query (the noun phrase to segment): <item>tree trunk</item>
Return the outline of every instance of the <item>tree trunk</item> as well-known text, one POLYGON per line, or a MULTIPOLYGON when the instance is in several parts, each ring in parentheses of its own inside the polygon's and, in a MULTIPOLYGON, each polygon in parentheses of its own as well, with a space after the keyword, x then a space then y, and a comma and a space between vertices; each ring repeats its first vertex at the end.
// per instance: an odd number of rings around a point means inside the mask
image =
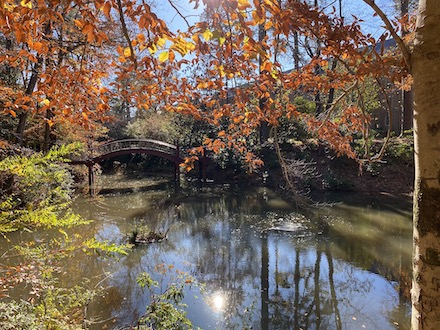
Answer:
POLYGON ((27 112, 23 112, 19 114, 19 121, 16 132, 16 141, 19 145, 23 145, 24 139, 24 133, 26 125, 27 120, 27 116, 28 116, 27 112))
POLYGON ((44 133, 43 151, 46 152, 48 152, 51 146, 51 126, 48 121, 52 119, 53 117, 53 113, 49 108, 46 112, 45 132, 44 133))
POLYGON ((403 108, 403 129, 404 131, 409 130, 413 127, 413 95, 412 91, 404 91, 403 98, 403 103, 404 101, 403 108))
POLYGON ((412 70, 414 81, 414 125, 415 159, 415 181, 413 218, 414 222, 414 232, 412 306, 412 329, 440 329, 440 305, 439 301, 440 291, 440 41, 438 37, 440 33, 440 4, 438 0, 419 0, 419 15, 417 20, 416 37, 412 60, 412 70))
MULTIPOLYGON (((330 88, 327 99, 326 111, 328 111, 332 106, 334 100, 335 88, 333 87, 331 88, 330 88)), ((332 72, 336 70, 337 64, 337 59, 333 59, 332 62, 331 66, 331 70, 332 72)))
MULTIPOLYGON (((38 53, 37 58, 37 62, 33 65, 32 69, 32 73, 25 91, 25 95, 32 95, 39 79, 40 71, 42 67, 43 63, 43 55, 38 53)), ((27 121, 28 115, 28 111, 22 111, 19 116, 19 123, 16 130, 17 138, 17 143, 23 146, 24 137, 24 133, 27 121)), ((48 22, 44 24, 44 35, 48 36, 51 30, 51 24, 48 22)))
MULTIPOLYGON (((30 79, 26 88, 25 95, 32 95, 37 84, 39 77, 39 72, 42 65, 43 58, 40 54, 38 57, 38 62, 33 65, 32 70, 32 74, 30 79)), ((17 138, 17 143, 23 146, 24 137, 24 133, 28 116, 28 110, 21 112, 19 116, 19 123, 16 130, 17 138)))
POLYGON ((294 67, 296 71, 299 71, 300 65, 300 60, 299 43, 299 39, 298 32, 296 31, 294 31, 294 55, 293 53, 294 61, 294 67))
MULTIPOLYGON (((269 136, 269 126, 267 122, 263 120, 261 121, 260 122, 260 128, 259 132, 260 138, 260 145, 263 145, 268 140, 269 136)), ((259 43, 261 44, 263 43, 266 36, 266 31, 264 27, 264 23, 259 24, 258 33, 259 43)), ((260 111, 264 112, 267 111, 266 108, 267 99, 265 97, 261 96, 259 98, 259 105, 260 111)), ((264 58, 260 53, 259 58, 259 72, 261 78, 264 74, 264 70, 262 70, 262 66, 264 58)), ((262 5, 262 0, 259 1, 260 5, 262 5)))

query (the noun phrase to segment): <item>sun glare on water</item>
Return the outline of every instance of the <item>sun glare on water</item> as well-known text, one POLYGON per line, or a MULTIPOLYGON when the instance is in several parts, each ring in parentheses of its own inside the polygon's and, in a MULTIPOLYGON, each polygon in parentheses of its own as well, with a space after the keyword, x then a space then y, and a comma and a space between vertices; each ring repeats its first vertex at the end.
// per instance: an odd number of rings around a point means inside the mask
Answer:
POLYGON ((215 292, 211 298, 211 308, 216 312, 221 312, 224 310, 226 301, 226 298, 224 294, 220 292, 215 292))

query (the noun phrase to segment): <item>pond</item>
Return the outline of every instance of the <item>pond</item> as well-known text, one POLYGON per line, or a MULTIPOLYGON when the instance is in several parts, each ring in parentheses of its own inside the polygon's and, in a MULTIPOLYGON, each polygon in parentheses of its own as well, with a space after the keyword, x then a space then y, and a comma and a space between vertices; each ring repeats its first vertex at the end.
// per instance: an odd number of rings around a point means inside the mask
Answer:
POLYGON ((327 207, 313 208, 304 214, 266 188, 234 189, 228 185, 199 188, 184 187, 176 194, 171 183, 159 178, 150 181, 113 176, 112 181, 122 180, 126 186, 133 182, 133 189, 106 190, 95 199, 81 197, 74 202, 73 210, 86 218, 95 221, 87 227, 87 232, 99 239, 124 244, 133 229, 146 225, 154 231, 168 232, 168 240, 134 247, 127 256, 115 259, 96 256, 86 260, 71 260, 65 281, 82 282, 85 278, 105 288, 105 295, 90 306, 88 316, 96 322, 91 329, 120 329, 131 324, 144 313, 149 301, 150 294, 138 286, 136 279, 141 272, 149 272, 165 285, 172 275, 182 271, 192 276, 203 288, 192 286, 185 294, 186 312, 196 328, 208 329, 409 329, 410 317, 409 289, 411 264, 411 215, 408 205, 400 205, 383 197, 377 200, 345 198, 346 202, 327 207), (162 276, 156 271, 159 264, 170 271, 162 276))

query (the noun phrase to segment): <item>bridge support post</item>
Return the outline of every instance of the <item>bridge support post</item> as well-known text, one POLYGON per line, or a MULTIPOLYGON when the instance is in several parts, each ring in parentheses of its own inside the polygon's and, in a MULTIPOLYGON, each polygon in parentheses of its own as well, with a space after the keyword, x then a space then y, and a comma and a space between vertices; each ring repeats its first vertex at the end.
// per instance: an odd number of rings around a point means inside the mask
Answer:
POLYGON ((174 181, 177 183, 181 182, 180 181, 180 165, 176 163, 174 165, 174 181))
MULTIPOLYGON (((180 165, 179 163, 175 161, 174 164, 174 180, 176 184, 180 185, 180 165)), ((179 142, 177 141, 175 141, 176 149, 176 159, 180 159, 180 149, 179 142)))
POLYGON ((93 165, 95 165, 91 162, 89 162, 87 163, 88 171, 88 177, 89 193, 92 197, 93 196, 95 192, 94 191, 94 180, 93 165))

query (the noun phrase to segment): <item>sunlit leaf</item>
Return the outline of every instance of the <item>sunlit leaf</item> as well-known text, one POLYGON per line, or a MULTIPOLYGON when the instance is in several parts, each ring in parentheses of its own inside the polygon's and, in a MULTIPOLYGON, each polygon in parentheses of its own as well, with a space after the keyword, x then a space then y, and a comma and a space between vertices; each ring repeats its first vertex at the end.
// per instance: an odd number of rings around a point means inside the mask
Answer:
POLYGON ((166 38, 159 38, 156 43, 157 46, 160 47, 164 47, 166 44, 166 38))
POLYGON ((238 8, 241 10, 243 10, 247 8, 251 7, 250 2, 249 4, 249 0, 238 0, 238 8))
POLYGON ((106 17, 110 18, 110 12, 112 7, 111 6, 110 2, 106 2, 102 8, 101 8, 106 17))
POLYGON ((129 57, 133 54, 131 54, 131 50, 130 47, 126 47, 123 52, 123 54, 125 57, 129 57))
POLYGON ((33 7, 31 1, 26 0, 22 0, 20 3, 20 4, 22 7, 26 7, 31 9, 33 7))
POLYGON ((3 5, 3 8, 7 10, 8 11, 13 11, 16 6, 15 4, 7 2, 6 1, 3 5))
POLYGON ((260 24, 264 22, 264 17, 260 16, 259 12, 257 10, 253 10, 255 11, 252 11, 252 17, 254 21, 255 24, 260 24))
POLYGON ((155 54, 157 52, 157 48, 155 44, 152 44, 150 48, 149 46, 148 49, 151 55, 155 54))
POLYGON ((205 41, 209 41, 213 36, 213 33, 209 30, 204 30, 206 31, 202 33, 202 35, 205 40, 205 41))
POLYGON ((162 52, 159 56, 159 60, 160 62, 164 62, 168 60, 169 58, 169 52, 167 51, 162 52))
POLYGON ((196 45, 194 43, 190 42, 186 42, 186 47, 188 51, 194 51, 196 47, 196 45))
POLYGON ((221 64, 218 68, 219 73, 221 77, 224 77, 225 75, 224 66, 222 65, 221 64))

